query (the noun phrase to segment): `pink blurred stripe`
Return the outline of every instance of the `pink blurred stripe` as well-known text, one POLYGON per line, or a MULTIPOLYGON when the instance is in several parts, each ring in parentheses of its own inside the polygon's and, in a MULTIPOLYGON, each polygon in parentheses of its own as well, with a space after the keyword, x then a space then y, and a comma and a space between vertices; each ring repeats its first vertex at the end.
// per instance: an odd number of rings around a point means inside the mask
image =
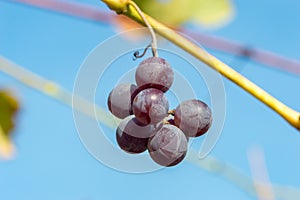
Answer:
POLYGON ((202 45, 207 47, 236 55, 240 56, 244 56, 249 58, 252 60, 262 64, 270 66, 296 74, 300 75, 300 61, 293 59, 287 58, 269 51, 264 50, 252 47, 248 45, 243 45, 239 43, 218 37, 203 34, 199 33, 191 32, 184 30, 181 31, 194 39, 202 45))
POLYGON ((53 11, 62 13, 64 14, 82 18, 95 21, 108 22, 111 20, 112 16, 108 13, 101 11, 96 7, 92 6, 89 6, 85 4, 72 2, 68 1, 48 0, 12 0, 12 2, 15 2, 24 4, 36 7, 53 11))
MULTIPOLYGON (((204 46, 213 49, 240 56, 244 56, 249 58, 252 60, 265 65, 272 66, 279 69, 299 75, 300 75, 300 61, 294 59, 290 59, 273 53, 268 51, 250 47, 245 45, 218 37, 199 33, 192 32, 187 30, 180 30, 194 39, 204 46)), ((112 14, 112 12, 104 12, 97 8, 93 6, 89 6, 85 4, 58 0, 13 0, 10 2, 15 2, 40 8, 62 13, 76 17, 83 18, 89 20, 98 21, 104 23, 111 23, 113 18, 117 16, 112 14)))

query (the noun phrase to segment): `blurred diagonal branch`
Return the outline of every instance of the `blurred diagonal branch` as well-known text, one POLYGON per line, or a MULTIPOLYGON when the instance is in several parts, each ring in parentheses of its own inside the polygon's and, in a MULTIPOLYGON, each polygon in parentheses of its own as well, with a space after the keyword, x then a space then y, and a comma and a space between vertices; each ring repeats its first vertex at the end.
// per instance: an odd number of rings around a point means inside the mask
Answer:
MULTIPOLYGON (((222 177, 237 186, 248 194, 257 197, 255 186, 255 184, 251 178, 241 171, 235 167, 214 157, 209 156, 204 159, 199 159, 198 154, 195 150, 189 149, 187 160, 193 164, 209 172, 217 175, 222 177)), ((273 191, 274 193, 275 199, 279 199, 298 200, 300 196, 300 189, 295 187, 278 185, 276 184, 272 184, 273 191)), ((260 187, 262 189, 266 188, 266 189, 270 187, 270 184, 261 184, 260 187)))
POLYGON ((115 127, 115 121, 113 117, 102 108, 89 102, 82 98, 75 96, 74 95, 55 83, 39 76, 30 71, 27 70, 4 58, 0 56, 0 71, 1 71, 14 78, 20 82, 40 92, 61 102, 72 108, 72 107, 76 110, 85 114, 90 117, 98 119, 108 127, 115 127), (93 112, 95 107, 95 113, 93 112))
MULTIPOLYGON (((98 119, 105 125, 111 128, 116 128, 116 124, 112 116, 104 109, 79 97, 73 97, 74 101, 72 105, 72 94, 59 85, 33 73, 5 58, 0 56, 0 71, 15 79, 25 85, 40 92, 45 95, 65 104, 71 108, 76 110, 90 117, 98 119), (90 111, 94 111, 93 107, 96 109, 96 113, 90 111)), ((208 156, 204 159, 199 159, 198 153, 190 148, 186 160, 202 169, 220 176, 229 181, 252 196, 256 195, 254 184, 251 178, 236 168, 227 163, 220 160, 212 156, 208 156)), ((300 195, 300 189, 290 186, 272 185, 276 199, 282 199, 297 200, 300 195)), ((1 126, 0 128, 0 138, 1 136, 1 126)))
MULTIPOLYGON (((218 37, 197 32, 193 32, 185 29, 178 29, 178 30, 194 39, 206 47, 239 56, 246 57, 254 61, 265 65, 274 67, 282 70, 288 72, 300 75, 300 61, 293 59, 287 58, 265 50, 260 49, 246 44, 241 44, 233 41, 218 37)), ((44 1, 36 0, 2 0, 2 1, 18 3, 25 5, 32 6, 38 8, 56 12, 83 19, 97 22, 113 24, 119 16, 113 15, 104 11, 100 11, 98 7, 90 6, 85 4, 72 2, 68 1, 54 0, 42 0, 44 1)))
POLYGON ((248 151, 248 158, 251 171, 254 183, 254 185, 258 199, 259 200, 275 200, 275 196, 274 194, 273 187, 269 179, 268 171, 267 169, 265 157, 263 149, 259 147, 251 147, 248 151))

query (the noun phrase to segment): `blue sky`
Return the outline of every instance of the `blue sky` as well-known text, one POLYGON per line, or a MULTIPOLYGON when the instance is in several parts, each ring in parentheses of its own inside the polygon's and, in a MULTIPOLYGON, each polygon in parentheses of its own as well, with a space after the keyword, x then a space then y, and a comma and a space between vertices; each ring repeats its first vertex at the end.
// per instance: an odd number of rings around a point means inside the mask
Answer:
MULTIPOLYGON (((21 84, 12 78, 0 72, 0 87, 10 87, 19 97, 22 106, 14 139, 17 149, 17 155, 13 161, 0 161, 0 199, 55 199, 59 200, 128 199, 136 200, 141 199, 150 200, 159 198, 176 200, 181 199, 237 199, 244 200, 257 198, 249 195, 235 185, 217 175, 208 172, 186 161, 175 167, 139 175, 120 172, 107 167, 92 157, 86 150, 80 140, 74 123, 72 109, 36 91, 21 84)), ((115 34, 115 29, 110 25, 86 21, 15 4, 2 0, 0 4, 0 54, 23 66, 23 67, 59 84, 71 91, 78 71, 86 56, 100 43, 115 34)), ((300 136, 298 131, 291 127, 275 113, 232 83, 224 79, 227 99, 226 104, 227 114, 221 137, 211 155, 236 167, 246 174, 251 176, 247 152, 252 146, 260 146, 264 151, 270 179, 273 183, 300 187, 300 163, 298 158, 300 151, 300 136)), ((234 40, 300 60, 299 48, 300 44, 299 14, 300 2, 295 0, 233 1, 236 8, 236 17, 229 25, 217 30, 204 31, 207 33, 234 40)), ((225 62, 241 64, 236 69, 251 80, 291 107, 300 110, 299 76, 291 74, 252 62, 237 60, 232 56, 211 50, 207 50, 225 62)), ((100 1, 83 0, 79 2, 90 4, 109 11, 100 1)), ((199 147, 203 139, 194 141, 195 148, 199 147)), ((108 90, 111 83, 102 86, 108 90)), ((107 134, 115 134, 113 130, 107 134)), ((176 62, 171 57, 170 62, 176 62)))

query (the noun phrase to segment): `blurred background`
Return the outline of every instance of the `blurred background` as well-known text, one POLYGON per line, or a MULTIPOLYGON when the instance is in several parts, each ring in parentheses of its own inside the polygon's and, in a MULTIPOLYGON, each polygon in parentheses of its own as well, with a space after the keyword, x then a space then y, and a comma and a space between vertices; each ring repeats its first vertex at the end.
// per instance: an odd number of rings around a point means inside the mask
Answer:
MULTIPOLYGON (((15 128, 9 135, 15 148, 14 154, 6 154, 0 161, 0 199, 49 199, 66 200, 121 199, 197 199, 271 199, 300 199, 300 162, 298 158, 300 151, 300 133, 271 110, 225 78, 223 78, 226 92, 226 118, 221 138, 207 159, 197 161, 195 153, 178 166, 144 174, 132 174, 120 172, 106 167, 88 153, 79 139, 74 122, 72 109, 61 102, 53 99, 50 92, 46 95, 19 81, 14 77, 7 74, 2 66, 0 70, 0 88, 10 91, 19 102, 20 108, 15 118, 15 128)), ((136 1, 146 12, 167 24, 182 31, 200 43, 209 53, 213 54, 289 106, 300 112, 300 76, 299 52, 300 40, 299 16, 300 2, 295 0, 233 1, 218 0, 160 1, 136 1)), ((137 26, 123 18, 119 18, 100 1, 84 0, 53 1, 21 0, 12 1, 0 0, 0 59, 7 59, 38 75, 57 84, 71 92, 78 71, 85 58, 97 45, 120 31, 137 26)), ((99 104, 106 109, 105 103, 99 104)))

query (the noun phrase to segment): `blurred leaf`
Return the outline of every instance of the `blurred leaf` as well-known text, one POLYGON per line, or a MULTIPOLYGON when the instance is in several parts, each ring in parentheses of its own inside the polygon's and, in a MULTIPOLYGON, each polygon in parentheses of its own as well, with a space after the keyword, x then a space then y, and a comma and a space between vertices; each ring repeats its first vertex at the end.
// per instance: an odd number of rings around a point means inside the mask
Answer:
POLYGON ((223 25, 231 19, 232 19, 234 11, 232 3, 228 0, 163 0, 134 0, 141 8, 144 12, 148 14, 162 22, 170 26, 176 27, 182 25, 183 23, 191 21, 202 26, 207 27, 217 27, 223 25))
POLYGON ((0 157, 7 159, 9 159, 13 157, 15 151, 14 146, 10 139, 11 138, 7 136, 3 130, 1 126, 0 128, 0 157))
MULTIPOLYGON (((175 28, 180 26, 187 22, 192 22, 203 27, 208 28, 216 28, 221 26, 232 19, 234 11, 232 3, 228 0, 134 0, 144 12, 150 15, 165 24, 171 27, 175 28)), ((121 31, 125 31, 139 28, 142 26, 141 25, 125 16, 120 15, 113 18, 113 22, 116 28, 121 31)), ((127 39, 137 40, 144 37, 144 35, 132 34, 132 38, 127 39)))
POLYGON ((9 92, 4 90, 0 90, 0 156, 4 157, 5 158, 9 158, 13 156, 14 150, 13 145, 10 138, 11 138, 11 134, 15 126, 14 118, 19 108, 19 106, 18 102, 9 92))
POLYGON ((193 13, 195 13, 192 18, 192 21, 196 21, 195 22, 200 24, 205 27, 218 27, 224 25, 230 21, 233 18, 234 14, 234 10, 233 6, 231 2, 227 0, 194 0, 199 4, 197 7, 195 6, 198 10, 193 13))

